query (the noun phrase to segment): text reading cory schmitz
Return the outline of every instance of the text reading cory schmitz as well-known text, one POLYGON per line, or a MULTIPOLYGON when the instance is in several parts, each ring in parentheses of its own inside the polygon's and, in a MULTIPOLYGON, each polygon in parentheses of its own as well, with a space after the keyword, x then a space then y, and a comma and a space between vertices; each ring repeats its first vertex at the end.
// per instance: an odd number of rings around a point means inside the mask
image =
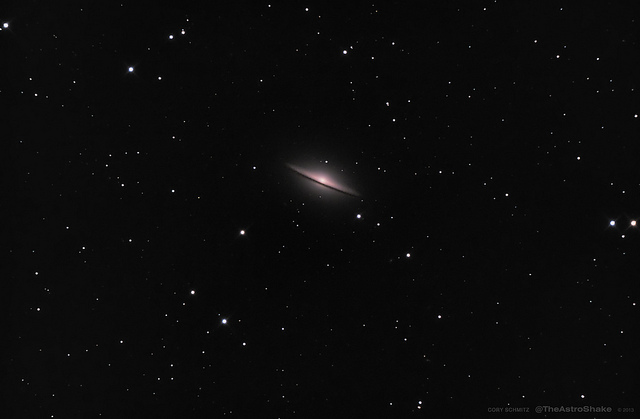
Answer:
POLYGON ((510 406, 506 407, 489 407, 488 410, 489 413, 528 413, 529 411, 529 407, 513 407, 510 406))

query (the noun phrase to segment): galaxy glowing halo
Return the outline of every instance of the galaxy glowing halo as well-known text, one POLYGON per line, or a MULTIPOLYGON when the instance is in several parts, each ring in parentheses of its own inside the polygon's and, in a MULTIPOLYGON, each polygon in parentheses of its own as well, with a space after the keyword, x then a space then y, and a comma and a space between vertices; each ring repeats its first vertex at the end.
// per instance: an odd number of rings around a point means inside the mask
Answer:
POLYGON ((311 170, 292 164, 286 164, 287 167, 299 175, 308 180, 334 191, 354 197, 360 197, 360 194, 356 191, 333 179, 330 174, 319 170, 311 170))

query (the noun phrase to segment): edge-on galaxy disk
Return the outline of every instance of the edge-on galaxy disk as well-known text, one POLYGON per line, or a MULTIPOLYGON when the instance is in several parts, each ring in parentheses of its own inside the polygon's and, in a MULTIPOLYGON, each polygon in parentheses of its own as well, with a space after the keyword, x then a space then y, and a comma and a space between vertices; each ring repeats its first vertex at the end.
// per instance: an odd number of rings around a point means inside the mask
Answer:
POLYGON ((360 197, 359 193, 354 190, 331 179, 330 175, 317 171, 308 170, 292 164, 286 164, 288 168, 303 177, 320 185, 344 194, 355 197, 360 197))

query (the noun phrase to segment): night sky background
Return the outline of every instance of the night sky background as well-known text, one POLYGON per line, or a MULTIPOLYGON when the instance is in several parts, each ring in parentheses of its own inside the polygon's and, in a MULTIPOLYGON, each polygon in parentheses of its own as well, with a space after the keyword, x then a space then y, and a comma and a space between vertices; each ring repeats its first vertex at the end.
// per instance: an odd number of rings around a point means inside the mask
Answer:
POLYGON ((640 227, 640 144, 639 139, 640 5, 632 1, 589 2, 546 1, 332 2, 178 2, 22 1, 4 2, 0 9, 0 78, 3 239, 3 337, 2 384, 10 418, 151 417, 483 417, 491 407, 529 407, 532 416, 536 405, 638 407, 638 323, 640 227), (360 193, 358 198, 324 188, 287 168, 311 163, 326 167, 326 172, 360 193))

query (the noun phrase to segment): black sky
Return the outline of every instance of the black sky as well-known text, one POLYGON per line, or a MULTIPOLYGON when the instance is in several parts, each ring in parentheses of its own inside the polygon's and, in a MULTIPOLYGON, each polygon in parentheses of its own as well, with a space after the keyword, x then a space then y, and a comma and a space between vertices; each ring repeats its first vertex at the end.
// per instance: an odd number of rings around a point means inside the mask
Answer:
POLYGON ((4 230, 5 338, 2 376, 10 406, 8 417, 410 417, 481 417, 496 409, 521 408, 550 418, 552 406, 611 406, 612 412, 637 407, 638 272, 640 189, 638 6, 632 2, 448 2, 187 2, 168 7, 155 2, 16 1, 0 7, 0 85, 4 230), (362 196, 336 196, 287 169, 313 162, 358 191, 362 196))

